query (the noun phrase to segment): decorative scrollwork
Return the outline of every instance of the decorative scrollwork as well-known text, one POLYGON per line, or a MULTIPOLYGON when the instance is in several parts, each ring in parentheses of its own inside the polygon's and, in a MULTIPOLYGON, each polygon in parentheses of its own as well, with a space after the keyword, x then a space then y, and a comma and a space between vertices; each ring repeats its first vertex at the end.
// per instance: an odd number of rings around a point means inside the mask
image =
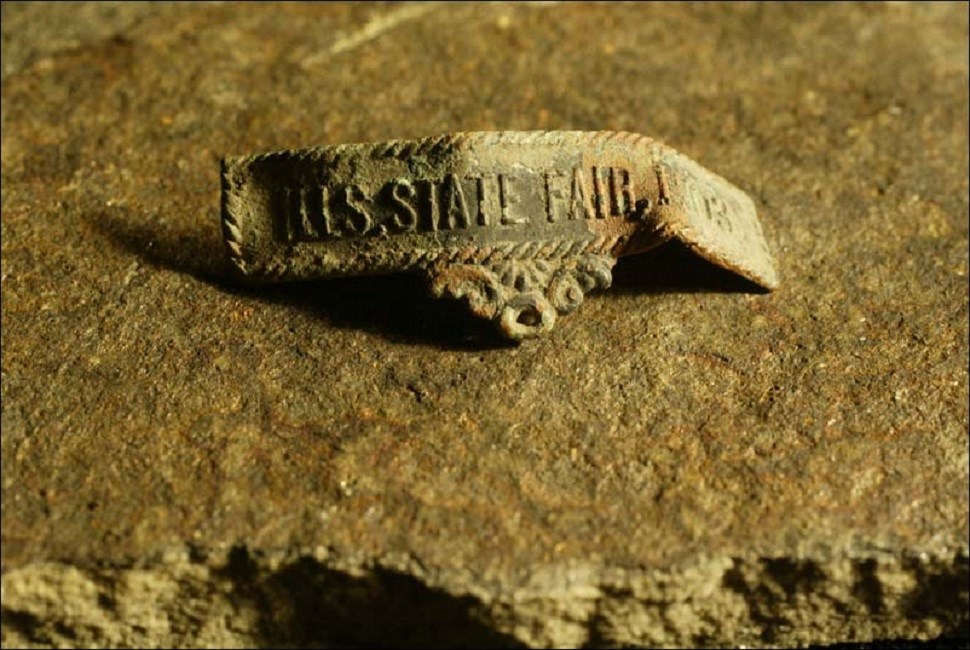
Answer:
POLYGON ((465 301, 473 315, 494 321, 506 337, 516 339, 532 338, 552 329, 558 315, 572 312, 583 302, 586 293, 597 288, 608 288, 612 282, 611 270, 615 260, 610 255, 585 255, 580 257, 555 260, 507 260, 484 265, 470 264, 438 264, 429 271, 431 293, 436 297, 445 296, 465 301))

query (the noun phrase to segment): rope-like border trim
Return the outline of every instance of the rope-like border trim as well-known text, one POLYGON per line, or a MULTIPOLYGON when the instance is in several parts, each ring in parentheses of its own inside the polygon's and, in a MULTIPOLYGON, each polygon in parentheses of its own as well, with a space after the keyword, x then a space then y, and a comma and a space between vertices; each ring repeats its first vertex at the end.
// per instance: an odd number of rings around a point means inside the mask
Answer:
POLYGON ((227 163, 224 159, 221 163, 221 226, 229 262, 238 272, 244 275, 248 272, 247 264, 243 256, 243 240, 242 223, 234 208, 238 208, 232 193, 232 181, 227 163))
POLYGON ((650 138, 636 133, 621 131, 500 131, 496 132, 456 132, 415 140, 395 140, 380 142, 345 144, 263 153, 234 159, 239 166, 257 166, 273 159, 286 158, 316 159, 337 166, 345 157, 395 158, 401 160, 454 153, 466 146, 481 146, 485 147, 505 145, 525 146, 542 145, 563 145, 568 144, 580 149, 617 143, 634 147, 651 146, 675 153, 673 149, 650 138))
MULTIPOLYGON (((427 270, 437 265, 448 264, 470 264, 487 265, 509 260, 548 260, 553 261, 579 257, 590 254, 609 255, 615 257, 628 240, 626 236, 600 236, 588 241, 563 240, 530 242, 505 242, 484 246, 473 246, 436 250, 407 251, 395 256, 393 266, 401 270, 418 269, 427 270)), ((345 275, 374 266, 373 256, 365 252, 358 252, 333 269, 333 275, 345 275)), ((253 269, 266 279, 281 279, 289 274, 293 260, 277 260, 253 269)), ((313 264, 313 256, 301 258, 301 264, 313 264)))

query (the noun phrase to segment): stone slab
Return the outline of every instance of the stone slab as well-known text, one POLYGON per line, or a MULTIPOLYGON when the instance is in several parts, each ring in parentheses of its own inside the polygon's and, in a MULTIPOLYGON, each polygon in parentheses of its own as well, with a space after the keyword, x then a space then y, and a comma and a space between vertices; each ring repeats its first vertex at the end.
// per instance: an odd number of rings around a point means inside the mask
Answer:
POLYGON ((780 645, 968 635, 968 19, 966 5, 472 4, 183 5, 172 11, 2 4, 2 625, 4 646, 421 643, 511 645, 780 645), (358 278, 245 290, 228 281, 219 228, 219 159, 227 154, 493 129, 610 130, 650 134, 721 175, 753 197, 779 270, 780 290, 767 295, 673 246, 619 262, 612 291, 592 297, 548 337, 513 347, 489 337, 459 306, 430 300, 413 276, 358 278))

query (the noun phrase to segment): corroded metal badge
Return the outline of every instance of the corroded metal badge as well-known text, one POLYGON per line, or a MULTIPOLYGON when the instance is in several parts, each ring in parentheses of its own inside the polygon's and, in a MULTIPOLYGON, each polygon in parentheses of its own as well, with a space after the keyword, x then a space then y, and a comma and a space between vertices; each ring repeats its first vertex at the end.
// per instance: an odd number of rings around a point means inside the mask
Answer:
POLYGON ((222 224, 229 260, 242 276, 253 281, 279 281, 410 271, 424 273, 434 296, 463 299, 475 315, 494 321, 504 335, 519 340, 551 330, 558 316, 576 310, 589 290, 610 287, 612 267, 619 256, 643 252, 676 238, 704 258, 770 289, 778 285, 775 271, 751 198, 728 182, 660 143, 636 134, 609 132, 485 132, 451 134, 422 140, 333 146, 223 159, 222 170, 222 224))

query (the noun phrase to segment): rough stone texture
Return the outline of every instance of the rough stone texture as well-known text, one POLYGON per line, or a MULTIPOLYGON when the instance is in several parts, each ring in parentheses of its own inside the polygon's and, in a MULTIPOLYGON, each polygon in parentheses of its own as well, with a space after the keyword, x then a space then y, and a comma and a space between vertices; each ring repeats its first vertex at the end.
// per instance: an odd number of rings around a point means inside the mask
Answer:
POLYGON ((968 18, 966 5, 350 5, 76 7, 4 4, 2 114, 2 625, 4 646, 421 642, 508 645, 799 644, 968 634, 968 18), (779 263, 782 288, 767 296, 673 247, 619 263, 612 292, 595 296, 547 338, 511 348, 480 332, 459 307, 428 300, 415 277, 351 279, 260 290, 238 290, 225 280, 218 215, 220 156, 235 153, 498 128, 631 130, 659 137, 752 195, 779 263))

